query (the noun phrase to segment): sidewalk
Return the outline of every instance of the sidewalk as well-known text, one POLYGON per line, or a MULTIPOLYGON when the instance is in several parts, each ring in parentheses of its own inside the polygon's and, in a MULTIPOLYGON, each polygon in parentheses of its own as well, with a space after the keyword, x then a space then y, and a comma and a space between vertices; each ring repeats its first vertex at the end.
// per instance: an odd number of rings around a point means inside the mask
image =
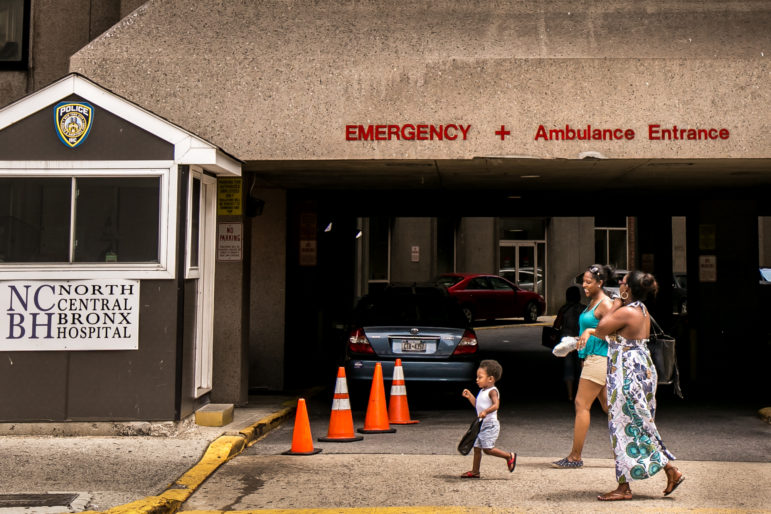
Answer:
POLYGON ((204 427, 195 425, 192 417, 180 423, 0 423, 0 513, 19 512, 19 507, 8 507, 18 494, 28 497, 56 493, 68 493, 77 497, 66 505, 39 507, 24 512, 51 513, 88 511, 93 512, 174 512, 212 472, 224 462, 258 440, 283 421, 293 416, 297 398, 292 396, 262 395, 249 397, 249 405, 235 409, 233 422, 223 427, 204 427))

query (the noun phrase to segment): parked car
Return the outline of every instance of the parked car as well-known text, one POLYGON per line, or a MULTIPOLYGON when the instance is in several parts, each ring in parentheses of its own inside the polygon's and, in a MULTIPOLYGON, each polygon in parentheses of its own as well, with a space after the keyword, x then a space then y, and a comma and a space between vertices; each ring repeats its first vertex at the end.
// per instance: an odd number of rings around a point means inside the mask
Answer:
POLYGON ((364 296, 355 307, 346 350, 345 366, 347 379, 352 383, 352 387, 360 390, 371 383, 376 364, 381 363, 384 379, 389 380, 393 377, 394 362, 397 358, 401 359, 406 382, 439 382, 469 384, 473 381, 477 367, 478 340, 475 333, 457 302, 445 289, 434 285, 395 285, 387 286, 382 292, 364 296))
POLYGON ((540 294, 522 289, 500 276, 489 274, 450 273, 441 275, 437 280, 437 284, 446 288, 450 295, 456 298, 469 321, 480 319, 494 319, 522 317, 528 322, 534 322, 545 310, 545 300, 540 294))
POLYGON ((673 312, 683 315, 687 315, 687 274, 683 273, 676 273, 673 275, 672 290, 673 312))
POLYGON ((500 269, 498 275, 502 277, 523 289, 543 294, 544 290, 543 271, 541 267, 537 268, 537 280, 534 286, 533 281, 533 267, 522 267, 518 270, 514 268, 506 268, 500 269), (517 280, 517 270, 519 274, 519 280, 517 280))

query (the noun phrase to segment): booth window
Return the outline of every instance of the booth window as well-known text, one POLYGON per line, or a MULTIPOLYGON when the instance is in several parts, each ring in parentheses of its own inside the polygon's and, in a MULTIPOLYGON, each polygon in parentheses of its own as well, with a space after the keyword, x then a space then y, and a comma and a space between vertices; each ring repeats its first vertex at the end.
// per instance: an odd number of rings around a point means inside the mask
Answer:
POLYGON ((0 70, 26 70, 29 50, 30 0, 0 0, 0 70))
POLYGON ((0 178, 0 263, 159 263, 160 205, 161 181, 160 177, 140 177, 120 178, 62 177, 36 178, 0 178))

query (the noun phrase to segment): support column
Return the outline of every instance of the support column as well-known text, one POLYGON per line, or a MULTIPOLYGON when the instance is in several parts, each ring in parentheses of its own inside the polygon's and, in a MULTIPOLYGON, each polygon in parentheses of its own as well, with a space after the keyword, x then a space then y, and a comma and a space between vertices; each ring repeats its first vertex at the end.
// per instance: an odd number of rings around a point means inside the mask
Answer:
POLYGON ((758 311, 758 228, 757 207, 754 201, 744 199, 706 199, 699 202, 687 219, 688 303, 693 363, 692 377, 698 385, 698 392, 727 397, 749 399, 768 390, 763 368, 767 365, 768 349, 763 320, 769 315, 758 311))
POLYGON ((633 267, 652 274, 656 277, 659 287, 658 293, 655 300, 648 302, 649 307, 658 323, 667 330, 672 325, 672 295, 671 286, 673 270, 672 265, 672 219, 670 215, 663 215, 652 213, 642 215, 637 218, 637 248, 636 257, 633 267))

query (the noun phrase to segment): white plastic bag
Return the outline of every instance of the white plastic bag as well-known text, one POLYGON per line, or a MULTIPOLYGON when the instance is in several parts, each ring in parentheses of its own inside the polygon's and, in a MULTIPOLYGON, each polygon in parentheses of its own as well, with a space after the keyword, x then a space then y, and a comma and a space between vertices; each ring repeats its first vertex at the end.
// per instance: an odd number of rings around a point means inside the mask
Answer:
POLYGON ((571 336, 566 336, 561 339, 561 341, 553 348, 552 352, 555 356, 560 357, 564 357, 572 351, 576 350, 578 338, 571 336))

